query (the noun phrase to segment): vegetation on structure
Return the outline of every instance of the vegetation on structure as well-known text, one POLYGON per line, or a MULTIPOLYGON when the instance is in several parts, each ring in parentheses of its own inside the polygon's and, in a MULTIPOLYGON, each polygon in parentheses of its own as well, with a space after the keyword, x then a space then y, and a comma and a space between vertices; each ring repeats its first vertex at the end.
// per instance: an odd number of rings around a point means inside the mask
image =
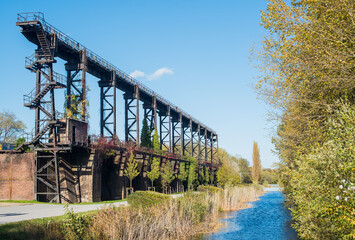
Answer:
POLYGON ((281 161, 279 168, 281 180, 295 222, 294 226, 301 238, 306 239, 355 239, 355 233, 355 163, 355 140, 355 117, 354 113, 355 87, 355 29, 354 0, 335 1, 331 0, 295 0, 290 2, 282 0, 269 0, 267 9, 261 13, 262 24, 268 33, 257 56, 258 66, 262 73, 262 78, 256 83, 256 90, 275 111, 274 117, 277 121, 278 127, 273 141, 281 161))
POLYGON ((25 129, 25 125, 22 121, 18 120, 14 113, 5 111, 6 112, 0 112, 0 143, 12 143, 23 133, 25 129))
POLYGON ((132 182, 134 178, 138 176, 140 172, 139 173, 138 167, 138 163, 134 157, 134 156, 133 152, 130 152, 130 156, 128 161, 127 164, 126 168, 124 170, 124 175, 129 179, 130 183, 130 188, 132 188, 132 182))
POLYGON ((257 183, 261 181, 262 170, 260 158, 259 148, 257 143, 255 141, 253 144, 253 156, 252 154, 253 159, 252 174, 252 178, 255 183, 257 183))
MULTIPOLYGON (((83 116, 87 117, 89 115, 88 114, 85 110, 88 105, 89 107, 89 103, 87 99, 85 100, 82 99, 81 95, 77 94, 73 94, 69 95, 66 95, 64 105, 64 117, 70 118, 78 120, 82 120, 83 116)), ((87 90, 88 92, 88 87, 87 90)))
POLYGON ((261 194, 259 190, 253 186, 247 187, 238 187, 222 189, 203 186, 204 192, 197 193, 189 192, 176 199, 172 199, 169 195, 153 192, 142 192, 138 191, 130 195, 128 199, 130 206, 117 208, 111 206, 107 206, 100 210, 88 213, 73 214, 72 210, 67 210, 65 216, 43 219, 38 219, 10 224, 0 225, 0 239, 7 239, 123 239, 188 239, 199 233, 211 231, 216 228, 220 211, 229 211, 246 207, 247 202, 261 194))

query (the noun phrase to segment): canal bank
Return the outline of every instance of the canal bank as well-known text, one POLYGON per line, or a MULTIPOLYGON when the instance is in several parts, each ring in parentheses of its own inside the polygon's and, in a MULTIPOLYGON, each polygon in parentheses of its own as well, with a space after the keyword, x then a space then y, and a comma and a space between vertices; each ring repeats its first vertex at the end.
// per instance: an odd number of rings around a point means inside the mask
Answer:
POLYGON ((265 189, 266 193, 257 201, 251 203, 251 207, 237 211, 229 213, 228 217, 220 220, 225 226, 215 233, 206 234, 203 239, 219 240, 232 239, 250 240, 265 239, 271 240, 278 239, 297 240, 297 234, 291 227, 291 218, 289 210, 284 205, 284 197, 279 188, 274 187, 265 189))

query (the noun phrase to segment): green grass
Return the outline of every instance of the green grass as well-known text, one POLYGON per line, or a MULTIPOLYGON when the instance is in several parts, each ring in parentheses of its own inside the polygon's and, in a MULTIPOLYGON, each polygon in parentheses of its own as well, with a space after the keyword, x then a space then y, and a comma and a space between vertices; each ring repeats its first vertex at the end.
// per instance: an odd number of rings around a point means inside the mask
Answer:
MULTIPOLYGON (((60 216, 50 217, 33 219, 10 223, 0 225, 0 239, 32 239, 37 239, 46 238, 55 239, 61 235, 60 226, 67 217, 65 214, 60 216), (48 234, 42 235, 46 230, 48 234)), ((90 211, 77 213, 74 215, 85 216, 92 216, 101 210, 94 210, 90 211)))

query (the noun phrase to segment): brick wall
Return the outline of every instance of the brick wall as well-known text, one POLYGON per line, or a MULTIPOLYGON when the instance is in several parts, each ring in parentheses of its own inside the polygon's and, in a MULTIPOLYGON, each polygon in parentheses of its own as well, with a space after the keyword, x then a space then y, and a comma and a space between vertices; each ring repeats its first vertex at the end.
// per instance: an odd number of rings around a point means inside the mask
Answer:
POLYGON ((34 153, 30 152, 31 153, 13 154, 0 154, 0 200, 34 200, 34 183, 33 179, 34 165, 34 153))

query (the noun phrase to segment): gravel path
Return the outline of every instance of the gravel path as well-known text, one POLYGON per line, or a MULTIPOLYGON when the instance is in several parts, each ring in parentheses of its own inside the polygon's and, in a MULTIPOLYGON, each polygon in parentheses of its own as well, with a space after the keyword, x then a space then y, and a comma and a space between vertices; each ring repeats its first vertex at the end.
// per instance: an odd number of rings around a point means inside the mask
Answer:
MULTIPOLYGON (((0 224, 2 224, 38 218, 59 216, 64 214, 64 205, 48 204, 40 204, 18 203, 0 203, 0 224)), ((107 204, 90 204, 86 205, 82 204, 73 204, 69 205, 69 209, 73 209, 75 213, 79 212, 83 212, 100 209, 111 204, 117 207, 120 206, 128 206, 127 200, 122 202, 118 202, 107 204)), ((182 194, 179 194, 171 196, 175 198, 182 196, 182 194)))
MULTIPOLYGON (((49 217, 64 215, 64 205, 46 204, 22 204, 16 203, 10 207, 8 203, 6 206, 0 206, 0 224, 2 224, 38 218, 49 217)), ((74 213, 88 211, 100 209, 110 204, 91 204, 87 205, 69 205, 69 209, 73 209, 74 213)), ((116 206, 128 205, 126 201, 123 202, 109 203, 116 206)))

